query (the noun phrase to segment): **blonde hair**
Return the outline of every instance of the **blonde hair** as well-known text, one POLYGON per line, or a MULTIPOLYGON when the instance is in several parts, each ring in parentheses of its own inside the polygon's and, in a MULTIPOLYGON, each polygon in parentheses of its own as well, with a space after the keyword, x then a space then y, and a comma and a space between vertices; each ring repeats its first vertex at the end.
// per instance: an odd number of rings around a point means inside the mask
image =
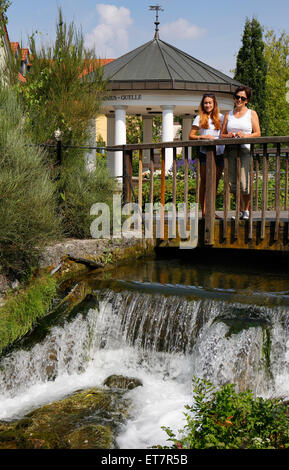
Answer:
POLYGON ((220 130, 221 128, 221 121, 220 117, 218 104, 215 95, 212 93, 206 93, 205 95, 204 93, 202 100, 200 104, 199 111, 200 118, 199 125, 200 128, 207 129, 209 128, 209 116, 205 110, 204 107, 204 102, 205 98, 209 97, 213 99, 214 103, 214 107, 212 113, 211 111, 211 116, 210 116, 216 130, 220 130))

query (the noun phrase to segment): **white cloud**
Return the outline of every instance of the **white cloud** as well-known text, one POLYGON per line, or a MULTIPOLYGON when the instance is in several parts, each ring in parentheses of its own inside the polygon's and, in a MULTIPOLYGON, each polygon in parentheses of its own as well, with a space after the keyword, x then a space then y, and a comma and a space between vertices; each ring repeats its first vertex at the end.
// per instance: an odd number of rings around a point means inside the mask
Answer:
POLYGON ((85 46, 91 48, 95 47, 98 56, 104 58, 115 58, 127 52, 128 52, 128 29, 133 21, 130 15, 130 10, 124 7, 118 7, 114 5, 98 4, 95 6, 99 16, 99 24, 94 28, 92 32, 87 34, 85 38, 85 46))
POLYGON ((166 23, 160 26, 160 37, 164 39, 176 40, 181 39, 181 40, 188 39, 196 39, 203 36, 206 32, 206 29, 197 26, 190 23, 185 19, 181 18, 171 23, 166 23))

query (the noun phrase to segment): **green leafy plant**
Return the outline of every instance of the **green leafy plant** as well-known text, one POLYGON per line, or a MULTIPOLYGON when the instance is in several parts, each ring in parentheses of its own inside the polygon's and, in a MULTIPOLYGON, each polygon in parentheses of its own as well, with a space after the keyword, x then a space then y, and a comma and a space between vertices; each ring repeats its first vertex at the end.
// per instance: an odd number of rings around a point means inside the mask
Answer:
POLYGON ((209 381, 203 379, 193 378, 193 402, 191 406, 186 406, 187 412, 185 413, 186 421, 184 428, 179 431, 180 437, 176 436, 174 432, 168 427, 163 427, 172 443, 170 448, 195 449, 280 449, 289 447, 289 418, 287 405, 278 399, 264 399, 260 397, 255 398, 252 391, 236 392, 234 384, 227 384, 218 389, 209 381))

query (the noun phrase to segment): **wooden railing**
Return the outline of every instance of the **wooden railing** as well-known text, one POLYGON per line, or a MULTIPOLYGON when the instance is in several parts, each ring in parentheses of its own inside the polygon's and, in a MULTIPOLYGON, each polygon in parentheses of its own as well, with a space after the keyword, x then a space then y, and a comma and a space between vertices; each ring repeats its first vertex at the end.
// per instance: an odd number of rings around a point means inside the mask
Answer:
MULTIPOLYGON (((189 201, 189 196, 194 198, 194 202, 199 203, 200 173, 199 148, 200 144, 207 147, 206 170, 206 209, 204 235, 204 244, 209 245, 214 245, 214 235, 216 204, 216 170, 215 157, 216 141, 197 140, 144 144, 133 144, 121 146, 113 146, 106 149, 110 151, 123 151, 123 202, 137 202, 141 210, 144 202, 143 191, 144 184, 149 185, 149 195, 146 202, 156 202, 155 186, 157 181, 155 176, 154 153, 155 149, 159 149, 161 153, 160 184, 160 193, 158 199, 163 209, 168 199, 166 195, 166 186, 168 178, 170 178, 172 189, 170 201, 176 205, 178 197, 178 180, 184 185, 183 202, 187 209, 189 201), (173 149, 173 162, 169 177, 165 171, 166 151, 169 147, 173 149), (145 179, 143 173, 143 152, 146 148, 150 150, 150 157, 148 173, 145 179), (177 148, 183 148, 183 173, 180 177, 177 171, 177 148), (189 148, 193 150, 194 171, 190 173, 189 166, 189 148), (133 174, 133 158, 138 161, 138 167, 137 174, 133 174), (194 182, 194 190, 189 192, 189 184, 191 178, 194 182)), ((234 233, 234 238, 238 240, 240 228, 240 173, 241 165, 240 154, 241 144, 251 144, 250 180, 250 207, 248 225, 248 240, 252 239, 253 229, 253 222, 257 217, 261 223, 260 234, 262 240, 265 236, 265 227, 269 209, 275 221, 274 240, 278 240, 281 211, 288 211, 288 174, 289 136, 279 137, 239 138, 221 139, 217 141, 218 145, 231 145, 238 147, 237 170, 236 204, 233 209, 235 214, 234 233)), ((219 209, 222 213, 222 236, 225 240, 228 236, 228 224, 232 213, 231 204, 234 204, 230 196, 228 166, 228 160, 226 156, 224 160, 222 202, 218 194, 219 209)), ((286 213, 287 222, 289 222, 288 215, 286 213)))

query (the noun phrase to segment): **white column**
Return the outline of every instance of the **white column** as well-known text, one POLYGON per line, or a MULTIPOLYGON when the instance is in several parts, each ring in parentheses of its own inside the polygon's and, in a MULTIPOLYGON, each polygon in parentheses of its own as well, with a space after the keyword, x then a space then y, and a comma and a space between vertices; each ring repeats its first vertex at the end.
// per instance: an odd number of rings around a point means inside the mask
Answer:
MULTIPOLYGON (((143 124, 143 143, 152 143, 153 133, 152 134, 153 124, 153 117, 150 115, 144 115, 142 116, 143 124)), ((150 161, 150 151, 151 150, 147 149, 143 151, 143 162, 148 165, 150 161)))
MULTIPOLYGON (((183 141, 187 141, 189 140, 189 136, 192 126, 192 117, 190 114, 189 116, 185 115, 184 117, 183 115, 182 126, 182 139, 183 141)), ((189 148, 188 151, 188 158, 191 158, 191 148, 189 148)), ((183 157, 184 155, 184 148, 183 150, 183 157)))
MULTIPOLYGON (((173 113, 175 106, 173 105, 163 105, 162 107, 161 105, 162 113, 162 141, 165 142, 169 142, 174 140, 174 129, 173 125, 174 121, 174 117, 173 113)), ((172 148, 170 149, 166 149, 166 163, 165 168, 166 172, 171 169, 173 161, 173 150, 172 148)))
MULTIPOLYGON (((115 123, 115 115, 112 113, 106 116, 107 118, 107 146, 112 146, 114 145, 115 123)), ((107 151, 107 167, 110 175, 114 177, 114 152, 107 151)))
MULTIPOLYGON (((126 145, 126 112, 127 106, 119 105, 114 106, 115 112, 115 145, 126 145)), ((123 155, 122 151, 117 151, 119 152, 114 152, 113 176, 122 177, 123 171, 123 155)))

